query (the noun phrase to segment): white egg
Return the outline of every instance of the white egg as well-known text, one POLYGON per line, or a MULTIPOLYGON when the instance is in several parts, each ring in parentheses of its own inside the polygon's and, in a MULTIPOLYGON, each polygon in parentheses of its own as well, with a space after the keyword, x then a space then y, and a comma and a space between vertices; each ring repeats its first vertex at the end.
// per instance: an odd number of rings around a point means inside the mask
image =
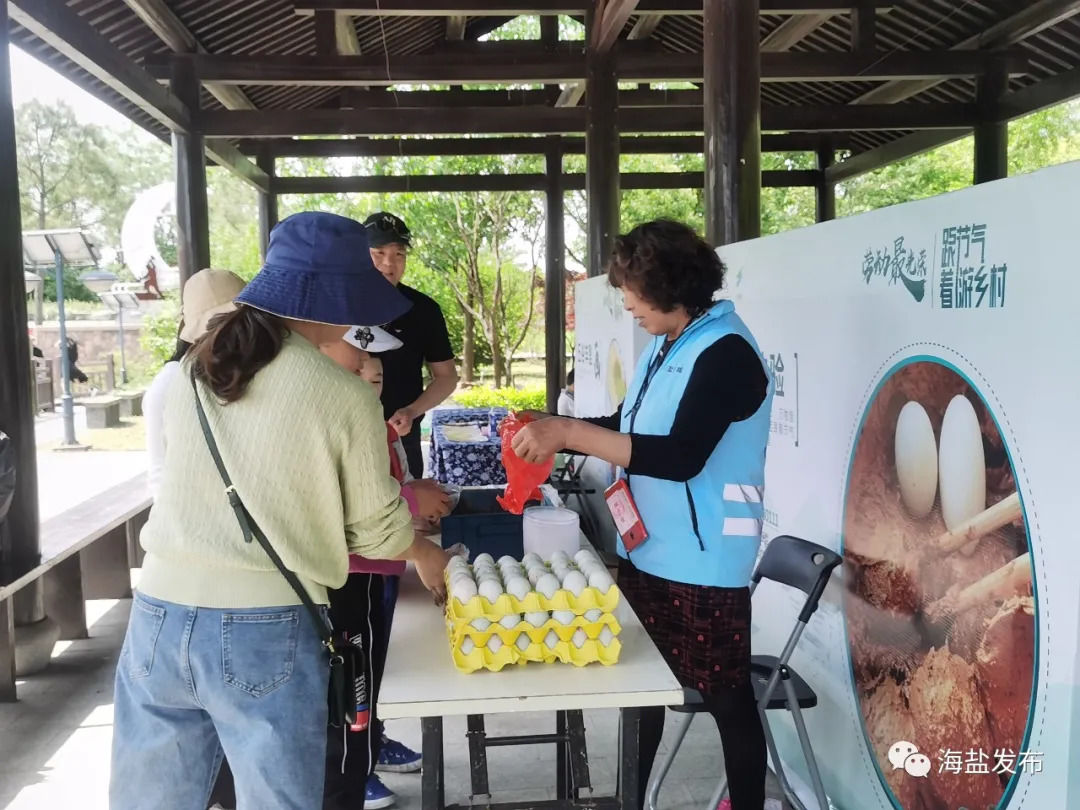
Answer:
POLYGON ((506 629, 515 629, 522 620, 520 614, 512 613, 513 614, 508 614, 499 620, 499 624, 506 629))
POLYGON ((561 550, 557 550, 551 554, 549 562, 553 565, 560 561, 563 564, 567 564, 570 558, 566 553, 561 550))
POLYGON ((578 597, 588 585, 585 575, 581 572, 576 570, 572 570, 562 579, 562 587, 578 597))
POLYGON ((460 572, 469 573, 469 567, 462 557, 458 556, 454 556, 447 562, 447 571, 451 573, 460 572))
POLYGON ((551 615, 554 620, 564 625, 569 625, 573 623, 575 615, 572 611, 566 610, 559 610, 553 611, 551 615))
POLYGON ((493 604, 504 593, 500 582, 488 579, 481 582, 478 589, 479 594, 493 604))
POLYGON ((471 637, 465 637, 461 643, 460 649, 463 654, 468 655, 474 651, 475 647, 475 643, 471 637))
POLYGON ((526 613, 524 616, 525 620, 534 627, 541 627, 549 620, 550 614, 545 611, 537 611, 526 613))
POLYGON ((922 405, 910 400, 901 409, 897 421, 894 440, 894 452, 897 476, 902 500, 909 513, 916 518, 925 518, 933 508, 938 484, 938 461, 937 444, 929 417, 922 405))
POLYGON ((550 574, 545 568, 537 567, 527 571, 527 578, 531 585, 535 588, 537 584, 541 579, 550 574))
POLYGON ((601 629, 598 639, 602 647, 608 647, 614 639, 614 635, 609 627, 605 627, 601 629))
POLYGON ((615 584, 614 581, 606 569, 602 569, 591 574, 589 578, 589 586, 595 588, 605 594, 615 584))
POLYGON ((473 562, 474 566, 487 564, 494 565, 494 559, 489 553, 482 553, 477 555, 473 562))
POLYGON ((543 563, 540 557, 532 551, 524 555, 521 561, 522 565, 527 569, 532 567, 534 564, 538 564, 542 565, 543 563))
POLYGON ((466 580, 461 580, 451 583, 450 588, 450 595, 463 603, 478 595, 477 585, 470 579, 466 580))
POLYGON ((595 559, 591 559, 578 564, 579 569, 588 576, 593 572, 599 570, 605 570, 605 566, 600 561, 595 559))
POLYGON ((507 565, 517 565, 520 563, 515 558, 509 555, 505 555, 499 558, 498 563, 499 567, 503 567, 507 565))
POLYGON ((506 581, 506 591, 519 600, 523 600, 527 597, 531 590, 531 586, 527 579, 520 575, 506 581))
POLYGON ((525 573, 523 568, 519 565, 515 565, 511 566, 507 566, 500 569, 501 576, 504 582, 508 582, 512 579, 519 577, 523 577, 525 573))
POLYGON ((486 631, 491 625, 491 621, 483 617, 477 617, 470 622, 470 626, 479 631, 482 632, 486 631))
POLYGON ((546 636, 544 640, 545 645, 550 649, 554 649, 554 647, 559 643, 559 639, 555 632, 552 629, 546 636))
POLYGON ((484 576, 490 575, 493 576, 497 576, 498 570, 495 566, 490 564, 488 565, 477 565, 473 567, 474 576, 478 579, 484 576))
POLYGON ((580 649, 587 640, 587 636, 583 628, 578 628, 572 637, 572 641, 575 646, 580 649))
POLYGON ((517 648, 523 652, 527 650, 531 643, 531 640, 527 634, 521 632, 518 636, 515 642, 517 648))
POLYGON ((574 558, 579 567, 583 566, 591 562, 599 562, 598 558, 592 550, 584 548, 575 553, 574 558))
POLYGON ((559 589, 560 583, 558 579, 552 574, 543 574, 534 585, 535 589, 549 599, 552 598, 559 589))
POLYGON ((475 584, 475 582, 471 574, 467 571, 455 571, 449 575, 449 583, 452 587, 455 583, 464 582, 475 584))
POLYGON ((503 647, 503 640, 497 635, 492 635, 488 640, 486 645, 489 651, 496 653, 503 647))
POLYGON ((572 570, 569 565, 557 562, 553 562, 551 566, 551 572, 561 581, 565 578, 568 573, 572 570))
POLYGON ((602 609, 593 609, 585 612, 584 616, 587 621, 591 622, 595 622, 600 620, 602 616, 602 609))
POLYGON ((951 531, 986 509, 986 465, 981 431, 976 413, 970 401, 964 395, 956 395, 946 409, 941 428, 938 465, 942 515, 947 529, 951 531))

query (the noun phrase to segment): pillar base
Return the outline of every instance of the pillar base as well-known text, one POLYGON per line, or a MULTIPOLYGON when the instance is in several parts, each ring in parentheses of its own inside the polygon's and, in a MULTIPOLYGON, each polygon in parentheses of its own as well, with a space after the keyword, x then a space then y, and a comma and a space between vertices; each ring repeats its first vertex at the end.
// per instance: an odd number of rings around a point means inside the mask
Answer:
POLYGON ((40 672, 49 664, 55 644, 59 640, 61 629, 59 624, 48 617, 42 620, 28 625, 16 626, 15 661, 16 677, 25 677, 40 672))

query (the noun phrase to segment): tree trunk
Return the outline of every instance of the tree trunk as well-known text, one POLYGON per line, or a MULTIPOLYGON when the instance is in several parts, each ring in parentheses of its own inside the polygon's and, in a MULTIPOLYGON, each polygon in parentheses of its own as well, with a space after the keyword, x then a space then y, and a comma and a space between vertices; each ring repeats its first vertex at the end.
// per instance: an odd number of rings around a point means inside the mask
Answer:
MULTIPOLYGON (((470 309, 463 309, 463 316, 464 325, 463 332, 462 357, 462 374, 464 382, 471 383, 475 381, 475 322, 474 317, 470 309)), ((468 297, 469 308, 475 305, 471 292, 468 297)))
POLYGON ((496 339, 491 342, 492 355, 493 359, 493 368, 494 384, 495 388, 499 388, 503 387, 504 367, 503 347, 500 340, 496 339))

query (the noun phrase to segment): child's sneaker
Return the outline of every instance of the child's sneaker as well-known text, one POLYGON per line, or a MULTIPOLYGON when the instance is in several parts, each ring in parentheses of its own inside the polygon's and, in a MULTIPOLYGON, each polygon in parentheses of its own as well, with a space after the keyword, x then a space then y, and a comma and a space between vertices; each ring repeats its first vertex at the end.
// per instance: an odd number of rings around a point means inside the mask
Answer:
POLYGON ((394 793, 381 782, 380 778, 376 774, 369 777, 366 785, 364 806, 366 810, 382 810, 393 806, 396 802, 396 797, 394 793))
POLYGON ((422 755, 412 750, 403 744, 384 736, 375 770, 384 772, 411 773, 421 771, 422 755))

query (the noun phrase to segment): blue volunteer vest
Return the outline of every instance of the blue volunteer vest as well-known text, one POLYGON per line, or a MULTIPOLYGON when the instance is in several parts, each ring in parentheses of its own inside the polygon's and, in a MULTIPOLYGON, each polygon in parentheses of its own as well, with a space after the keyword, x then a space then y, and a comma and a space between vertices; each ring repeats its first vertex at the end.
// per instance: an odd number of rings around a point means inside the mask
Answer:
MULTIPOLYGON (((746 587, 749 582, 762 536, 765 456, 770 427, 773 386, 770 375, 766 399, 750 418, 730 425, 699 474, 685 483, 632 474, 626 478, 649 536, 644 544, 628 554, 620 539, 617 552, 648 574, 683 583, 724 587, 746 587)), ((659 335, 640 358, 622 407, 621 432, 656 435, 668 435, 698 355, 723 337, 734 333, 744 338, 761 355, 756 342, 728 299, 715 303, 706 314, 691 323, 670 348, 662 363, 654 372, 635 410, 650 367, 666 338, 659 335)))

